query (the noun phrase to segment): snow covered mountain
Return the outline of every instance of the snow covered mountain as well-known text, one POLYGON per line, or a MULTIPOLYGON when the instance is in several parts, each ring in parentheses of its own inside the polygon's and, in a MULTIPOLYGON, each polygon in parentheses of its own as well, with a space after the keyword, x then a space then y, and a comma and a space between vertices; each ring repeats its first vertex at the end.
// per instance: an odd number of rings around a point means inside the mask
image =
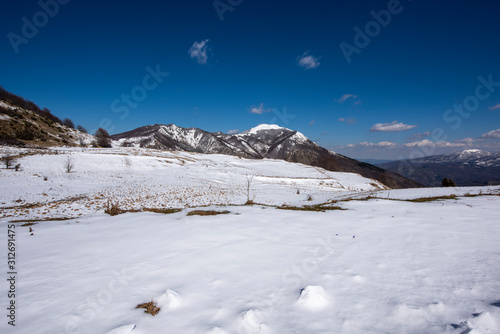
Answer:
POLYGON ((219 132, 212 133, 196 128, 182 128, 173 124, 165 125, 155 124, 112 136, 115 146, 139 147, 213 154, 219 154, 234 155, 246 158, 257 159, 269 158, 301 163, 308 165, 321 167, 331 171, 350 172, 357 173, 365 177, 374 179, 392 188, 401 188, 420 187, 418 183, 391 172, 387 171, 375 166, 340 155, 321 147, 307 138, 302 133, 274 125, 263 124, 239 134, 230 135, 219 132))
POLYGON ((500 153, 492 153, 474 149, 463 151, 409 160, 396 161, 377 165, 382 168, 398 173, 415 180, 427 186, 440 186, 443 178, 453 179, 458 186, 469 186, 492 185, 500 184, 500 153))

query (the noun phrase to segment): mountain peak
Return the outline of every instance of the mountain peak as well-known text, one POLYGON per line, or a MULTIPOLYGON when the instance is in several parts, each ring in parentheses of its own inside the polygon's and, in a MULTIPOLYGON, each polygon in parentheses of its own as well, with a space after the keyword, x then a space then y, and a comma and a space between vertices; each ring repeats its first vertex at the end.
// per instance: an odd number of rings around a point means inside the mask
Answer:
POLYGON ((273 130, 285 130, 290 131, 292 130, 282 127, 281 127, 275 124, 261 124, 244 132, 242 133, 249 134, 254 134, 260 131, 273 130))
POLYGON ((482 150, 476 149, 467 149, 469 150, 465 150, 460 153, 463 154, 481 154, 490 153, 482 150))
POLYGON ((357 173, 363 176, 379 180, 387 186, 393 188, 420 187, 418 183, 404 178, 400 175, 388 172, 374 166, 362 164, 355 160, 333 153, 311 141, 300 132, 292 130, 273 124, 261 124, 240 134, 232 135, 220 133, 211 133, 195 128, 181 128, 172 124, 155 127, 143 127, 124 133, 111 136, 116 145, 146 147, 158 149, 195 152, 209 154, 218 154, 235 155, 246 158, 261 159, 265 158, 283 160, 319 167, 334 171, 357 173))

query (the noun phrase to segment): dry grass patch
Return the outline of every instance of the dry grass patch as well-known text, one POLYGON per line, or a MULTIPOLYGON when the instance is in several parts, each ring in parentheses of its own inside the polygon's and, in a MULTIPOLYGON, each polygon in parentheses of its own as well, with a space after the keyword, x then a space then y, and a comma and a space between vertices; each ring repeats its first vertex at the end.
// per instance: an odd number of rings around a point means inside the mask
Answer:
POLYGON ((8 222, 13 223, 26 223, 22 225, 19 226, 26 226, 37 225, 35 224, 39 222, 56 221, 62 221, 71 220, 76 218, 78 217, 60 217, 56 218, 43 218, 39 219, 23 220, 13 220, 8 222))
POLYGON ((29 222, 21 225, 19 226, 26 227, 32 226, 37 224, 33 222, 29 222))
POLYGON ((217 215, 228 214, 232 212, 226 210, 222 211, 206 210, 193 210, 195 211, 191 211, 186 215, 189 216, 213 216, 217 215))
POLYGON ((171 214, 176 213, 182 211, 182 209, 172 209, 174 208, 169 209, 163 208, 165 209, 157 208, 145 208, 141 210, 143 211, 156 213, 165 214, 171 214))
POLYGON ((337 206, 333 206, 315 205, 299 207, 282 205, 284 206, 281 206, 276 208, 283 210, 302 211, 306 211, 323 212, 337 210, 348 210, 337 206))
POLYGON ((153 316, 155 316, 160 310, 160 309, 157 305, 152 299, 150 302, 140 304, 136 306, 136 309, 143 308, 145 309, 144 313, 150 314, 153 316))
POLYGON ((421 203, 432 202, 440 200, 457 200, 457 196, 455 195, 448 195, 446 196, 427 197, 426 197, 404 200, 410 202, 421 203))

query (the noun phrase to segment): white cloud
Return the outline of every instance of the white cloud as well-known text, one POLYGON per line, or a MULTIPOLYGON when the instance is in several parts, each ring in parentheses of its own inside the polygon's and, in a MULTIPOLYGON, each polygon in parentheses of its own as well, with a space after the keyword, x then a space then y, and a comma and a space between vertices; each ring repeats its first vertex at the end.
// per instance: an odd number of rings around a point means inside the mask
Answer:
POLYGON ((500 109, 500 103, 496 105, 489 108, 491 110, 493 110, 500 109))
POLYGON ((370 128, 370 131, 377 132, 396 132, 409 130, 414 128, 418 126, 419 125, 411 125, 405 124, 401 122, 395 121, 391 122, 393 123, 378 123, 374 125, 370 128))
POLYGON ((319 58, 313 56, 308 54, 308 52, 305 52, 298 60, 298 65, 307 69, 314 69, 320 66, 320 63, 319 58))
POLYGON ((273 109, 265 108, 264 107, 263 103, 262 103, 258 106, 252 106, 249 108, 250 112, 250 113, 257 114, 262 114, 268 112, 269 112, 273 109))
POLYGON ((404 146, 409 147, 433 147, 446 148, 459 147, 463 147, 467 145, 466 143, 460 142, 450 142, 444 141, 436 142, 426 139, 419 141, 410 143, 406 143, 404 146))
POLYGON ((200 42, 195 42, 189 50, 188 52, 191 58, 196 59, 196 61, 200 64, 206 64, 208 60, 208 52, 209 50, 208 45, 209 39, 207 39, 200 42))
MULTIPOLYGON (((394 147, 398 146, 398 144, 388 141, 384 141, 377 143, 375 143, 367 142, 366 141, 364 142, 359 143, 360 146, 369 147, 394 147)), ((356 145, 349 146, 348 144, 348 147, 352 147, 356 145)))
POLYGON ((232 135, 236 134, 240 132, 239 129, 235 129, 233 130, 229 130, 227 133, 227 134, 232 135))
POLYGON ((481 139, 465 138, 463 139, 458 140, 454 141, 457 143, 461 143, 469 145, 471 145, 480 141, 482 141, 481 139))
POLYGON ((489 132, 482 135, 481 138, 500 138, 500 129, 498 129, 489 132))
MULTIPOLYGON (((357 97, 357 95, 351 94, 344 94, 338 99, 335 100, 340 103, 344 103, 346 100, 351 99, 356 99, 357 97)), ((355 105, 361 103, 361 101, 356 101, 355 105)))

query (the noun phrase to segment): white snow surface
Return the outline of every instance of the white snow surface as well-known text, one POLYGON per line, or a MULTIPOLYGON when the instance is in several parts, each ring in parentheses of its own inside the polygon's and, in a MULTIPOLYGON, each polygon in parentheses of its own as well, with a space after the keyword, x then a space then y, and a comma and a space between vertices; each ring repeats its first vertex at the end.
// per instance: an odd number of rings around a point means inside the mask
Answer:
MULTIPOLYGON (((52 200, 76 194, 100 194, 125 199, 135 187, 141 195, 133 198, 142 205, 169 204, 162 194, 171 186, 182 197, 182 185, 191 187, 188 198, 209 197, 214 205, 213 189, 225 189, 229 203, 238 204, 245 200, 245 192, 231 187, 246 180, 246 174, 255 175, 253 190, 256 202, 310 204, 304 198, 309 192, 323 200, 361 198, 335 203, 345 209, 322 212, 284 210, 264 205, 247 206, 231 205, 186 208, 182 211, 167 215, 148 212, 128 213, 112 217, 94 208, 81 217, 63 221, 40 221, 30 227, 15 223, 17 265, 16 328, 9 326, 5 317, 0 323, 0 333, 102 333, 125 334, 166 333, 194 334, 265 333, 357 333, 500 333, 500 309, 491 304, 500 301, 500 254, 499 187, 410 189, 374 191, 373 181, 351 174, 339 174, 301 165, 270 160, 258 161, 219 156, 137 150, 93 150, 82 152, 69 149, 59 154, 28 156, 20 159, 24 169, 20 172, 0 169, 3 201, 9 201, 21 194, 30 204, 49 196, 48 204, 40 204, 47 217, 62 214, 52 200), (457 198, 419 203, 403 199, 447 195, 463 195, 457 198), (153 300, 161 308, 154 317, 135 306, 153 300), (226 211, 231 213, 215 216, 186 216, 194 209, 226 211), (77 161, 74 172, 65 174, 60 165, 69 155, 77 161)), ((6 259, 7 241, 7 221, 17 217, 2 218, 4 232, 0 234, 0 246, 6 259)), ((0 286, 0 294, 6 297, 9 289, 6 280, 0 286)), ((75 207, 66 209, 65 216, 76 209, 83 210, 79 202, 74 200, 75 207)), ((9 271, 5 260, 0 262, 0 270, 5 274, 9 271)), ((197 203, 183 199, 183 205, 197 203)))
MULTIPOLYGON (((260 160, 242 159, 232 156, 160 151, 134 148, 94 149, 68 148, 47 150, 44 154, 29 155, 18 159, 21 164, 21 171, 0 169, 0 184, 4 190, 0 195, 0 219, 7 218, 11 220, 28 219, 42 219, 46 217, 79 217, 101 210, 108 201, 118 202, 123 209, 162 208, 183 208, 188 206, 242 204, 247 201, 247 194, 257 203, 272 205, 298 205, 320 203, 347 192, 372 191, 385 188, 382 184, 357 174, 332 172, 319 168, 277 160, 260 160), (75 165, 72 173, 65 173, 68 159, 75 165), (246 190, 247 177, 253 177, 249 194, 246 190)), ((14 155, 21 153, 29 154, 30 150, 4 149, 0 153, 9 152, 14 155)))

